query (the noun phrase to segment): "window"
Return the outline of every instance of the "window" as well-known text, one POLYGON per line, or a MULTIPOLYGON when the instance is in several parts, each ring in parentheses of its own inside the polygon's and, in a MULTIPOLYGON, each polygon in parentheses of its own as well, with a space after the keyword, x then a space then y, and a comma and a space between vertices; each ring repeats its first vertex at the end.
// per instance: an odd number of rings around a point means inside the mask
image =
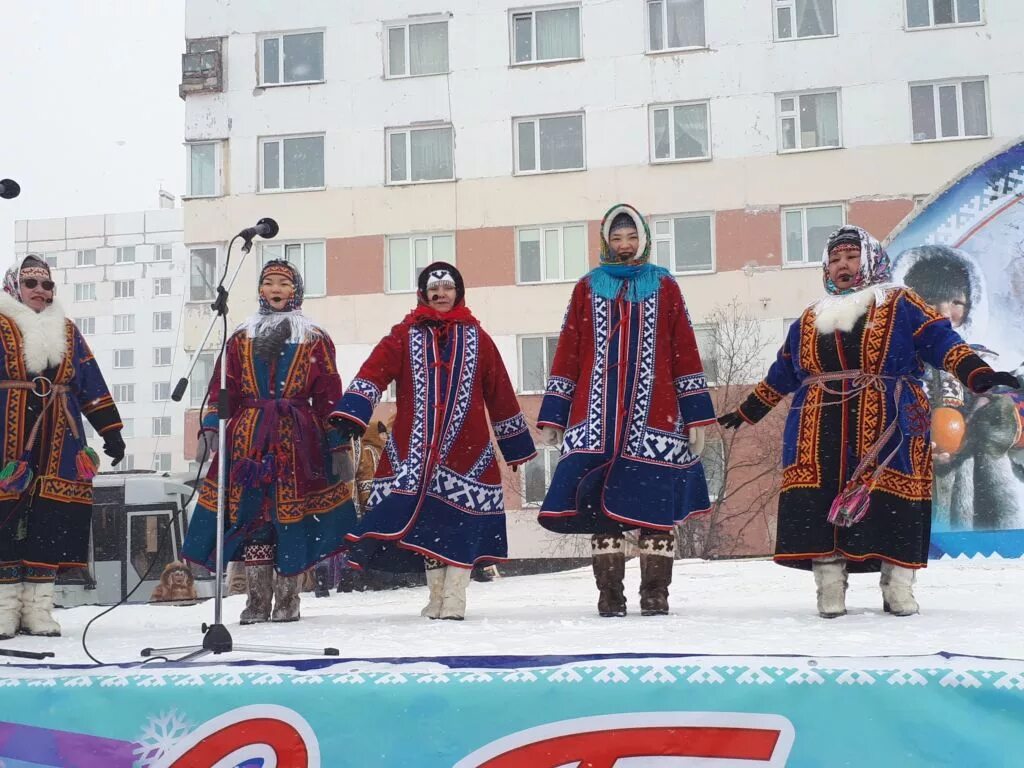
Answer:
POLYGON ((74 320, 75 324, 83 335, 91 335, 95 334, 95 317, 81 317, 74 320))
POLYGON ((131 403, 135 402, 135 384, 115 384, 113 387, 113 397, 116 403, 131 403))
POLYGON ((319 135, 282 138, 261 139, 260 147, 262 191, 316 189, 324 187, 324 135, 319 135))
POLYGON ((161 436, 171 436, 171 418, 163 416, 161 417, 152 417, 152 436, 156 437, 161 436))
POLYGON ((190 197, 212 197, 222 194, 221 189, 222 159, 220 142, 198 142, 188 144, 188 157, 186 187, 190 197))
POLYGON ((169 331, 173 330, 172 325, 172 312, 155 312, 153 315, 153 331, 169 331))
POLYGON ((713 325, 694 325, 694 331, 703 368, 709 387, 717 384, 719 372, 718 368, 716 330, 713 325))
POLYGON ((261 247, 262 263, 275 259, 283 259, 295 265, 303 279, 305 297, 326 296, 326 265, 325 244, 322 240, 313 242, 299 243, 263 244, 261 247))
POLYGON ((523 11, 512 11, 511 16, 512 64, 524 64, 537 62, 581 59, 581 34, 580 7, 575 5, 523 11))
POLYGON ((214 372, 216 357, 216 353, 211 351, 203 351, 197 358, 189 381, 190 403, 193 408, 201 407, 205 399, 214 372))
POLYGON ((134 315, 128 314, 121 314, 117 315, 114 315, 114 333, 133 333, 135 330, 135 319, 134 315))
POLYGON ((170 400, 170 382, 158 382, 153 384, 153 402, 162 402, 170 400))
POLYGON ((648 14, 649 52, 693 48, 702 48, 706 46, 704 0, 649 0, 647 4, 648 14))
POLYGON ((319 82, 324 81, 324 33, 320 31, 273 35, 263 38, 261 44, 260 85, 274 85, 319 82))
POLYGON ((134 298, 135 294, 135 284, 134 280, 120 280, 114 282, 114 298, 117 299, 134 298))
POLYGON ((774 0, 775 8, 775 28, 776 40, 784 40, 814 37, 831 36, 836 34, 835 13, 835 0, 774 0))
POLYGON ((551 282, 575 280, 582 276, 587 268, 586 224, 523 228, 517 231, 517 258, 520 283, 551 282))
POLYGON ((95 301, 96 299, 95 283, 79 283, 75 285, 75 301, 95 301))
POLYGON ((122 418, 123 427, 122 432, 122 438, 132 438, 135 436, 134 427, 134 418, 122 418))
POLYGON ((158 347, 153 349, 153 363, 154 367, 169 366, 171 365, 172 355, 172 349, 169 347, 158 347))
POLYGON ((720 499, 724 491, 725 467, 725 457, 723 441, 714 435, 708 435, 704 451, 701 455, 701 462, 704 468, 709 496, 711 501, 716 501, 720 499))
POLYGON ((170 296, 172 293, 172 278, 154 278, 154 284, 153 295, 157 297, 162 296, 170 296))
POLYGON ((981 23, 981 0, 906 0, 907 29, 917 29, 942 26, 974 24, 981 23))
POLYGON ((543 502, 560 458, 559 448, 549 447, 537 447, 537 456, 528 462, 523 473, 523 500, 525 505, 539 505, 543 502))
POLYGON ((213 247, 195 248, 190 250, 189 301, 212 301, 216 295, 217 275, 217 248, 213 247))
POLYGON ((845 222, 843 205, 828 205, 783 210, 784 265, 820 264, 828 237, 845 222))
POLYGON ((453 234, 414 235, 389 237, 387 241, 387 291, 391 293, 413 291, 417 290, 417 280, 423 268, 435 261, 444 261, 455 264, 455 238, 453 234))
POLYGON ((519 393, 540 393, 545 391, 559 337, 555 334, 542 336, 520 336, 519 341, 519 393))
POLYGON ((913 137, 915 142, 957 138, 984 137, 989 135, 988 114, 985 79, 916 84, 910 85, 913 137))
POLYGON ((838 91, 829 92, 779 95, 778 100, 778 109, 780 136, 780 151, 782 152, 834 147, 840 147, 839 108, 838 91))
POLYGON ((446 20, 426 21, 417 20, 395 24, 388 24, 386 31, 387 36, 386 77, 392 78, 438 74, 449 72, 448 37, 448 24, 446 20))
POLYGON ((116 248, 116 254, 115 263, 120 264, 126 264, 135 263, 136 259, 136 250, 134 246, 125 246, 116 248))
POLYGON ((78 250, 76 254, 76 266, 82 267, 85 266, 96 266, 96 249, 87 249, 85 250, 78 250))
POLYGON ((584 114, 573 114, 514 119, 515 149, 515 169, 517 174, 525 174, 569 170, 581 170, 585 168, 584 129, 584 114))
POLYGON ((172 458, 170 453, 154 453, 153 469, 158 472, 171 472, 171 466, 172 458))
POLYGON ((134 367, 134 349, 118 349, 114 351, 114 368, 118 368, 125 369, 134 367))
POLYGON ((711 157, 709 126, 709 104, 705 103, 662 105, 651 107, 650 137, 652 162, 665 162, 682 160, 707 159, 711 157))
POLYGON ((112 471, 134 471, 135 463, 134 455, 130 454, 126 454, 120 464, 112 471))
POLYGON ((156 248, 155 255, 155 261, 171 261, 173 257, 173 246, 169 245, 164 245, 156 248))
POLYGON ((663 217, 652 218, 652 260, 657 264, 664 267, 677 274, 714 271, 715 265, 713 218, 711 214, 688 214, 679 216, 663 217))
POLYGON ((386 149, 388 173, 387 182, 391 184, 402 183, 454 180, 454 161, 453 128, 449 126, 428 128, 412 128, 392 129, 387 132, 387 144, 386 149))
POLYGON ((56 269, 58 266, 58 257, 55 255, 45 255, 44 258, 47 265, 52 269, 56 269))

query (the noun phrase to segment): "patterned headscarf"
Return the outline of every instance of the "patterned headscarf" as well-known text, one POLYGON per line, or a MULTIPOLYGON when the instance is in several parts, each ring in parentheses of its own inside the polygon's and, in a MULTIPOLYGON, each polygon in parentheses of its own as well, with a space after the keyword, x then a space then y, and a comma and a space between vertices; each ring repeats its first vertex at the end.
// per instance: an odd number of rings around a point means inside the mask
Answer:
MULTIPOLYGON (((23 303, 20 290, 21 279, 34 278, 40 281, 47 280, 52 280, 50 269, 44 258, 37 254, 29 254, 19 263, 8 269, 4 277, 3 290, 20 303, 23 303)), ((55 297, 56 285, 52 291, 55 297)))
POLYGON ((877 239, 861 228, 851 225, 846 225, 835 231, 828 239, 823 255, 823 281, 826 292, 831 295, 842 295, 851 294, 867 287, 890 283, 892 279, 892 267, 889 257, 877 239), (851 287, 841 290, 828 275, 829 254, 836 249, 850 246, 859 247, 861 256, 860 270, 851 287))
POLYGON ((636 208, 627 204, 617 204, 607 211, 602 221, 601 228, 601 243, 600 264, 618 265, 623 264, 612 251, 609 242, 613 230, 622 228, 626 226, 633 226, 637 230, 639 242, 636 256, 628 264, 635 265, 647 263, 650 256, 650 231, 646 221, 636 208), (630 220, 628 224, 623 218, 630 220))
POLYGON ((279 275, 291 281, 294 286, 294 293, 292 298, 288 301, 283 309, 279 310, 274 309, 266 300, 260 291, 259 298, 259 314, 269 314, 279 312, 287 312, 301 309, 304 296, 304 288, 302 278, 297 269, 289 261, 275 259, 267 262, 261 271, 258 283, 258 290, 267 275, 279 275))

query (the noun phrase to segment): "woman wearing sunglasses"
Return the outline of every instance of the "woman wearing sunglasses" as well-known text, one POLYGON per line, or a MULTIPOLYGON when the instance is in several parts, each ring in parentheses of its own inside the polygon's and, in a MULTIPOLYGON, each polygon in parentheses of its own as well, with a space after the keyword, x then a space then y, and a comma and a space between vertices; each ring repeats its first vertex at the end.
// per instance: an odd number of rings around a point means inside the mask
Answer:
POLYGON ((86 567, 92 507, 92 480, 98 468, 98 458, 84 442, 83 415, 104 439, 104 450, 115 466, 125 455, 121 419, 96 361, 82 335, 54 300, 55 288, 48 266, 42 258, 31 254, 6 272, 0 299, 0 537, 0 641, 16 634, 58 636, 61 628, 52 617, 55 578, 59 568, 86 567))

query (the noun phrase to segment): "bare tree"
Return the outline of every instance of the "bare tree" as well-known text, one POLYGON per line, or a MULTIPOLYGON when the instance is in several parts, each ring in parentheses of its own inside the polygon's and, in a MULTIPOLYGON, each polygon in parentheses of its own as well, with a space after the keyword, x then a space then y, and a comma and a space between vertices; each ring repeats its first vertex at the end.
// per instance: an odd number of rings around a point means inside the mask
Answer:
MULTIPOLYGON (((712 430, 705 450, 704 464, 713 498, 711 511, 685 523, 679 529, 677 553, 683 557, 719 558, 740 555, 768 554, 774 542, 776 502, 782 479, 781 460, 782 424, 785 408, 781 406, 759 423, 756 429, 712 430), (767 551, 752 550, 746 542, 748 535, 758 535, 767 551)), ((763 378, 765 371, 764 349, 776 342, 765 333, 761 321, 755 320, 737 300, 718 306, 706 320, 710 330, 701 351, 717 414, 734 411, 750 392, 752 385, 763 378)))

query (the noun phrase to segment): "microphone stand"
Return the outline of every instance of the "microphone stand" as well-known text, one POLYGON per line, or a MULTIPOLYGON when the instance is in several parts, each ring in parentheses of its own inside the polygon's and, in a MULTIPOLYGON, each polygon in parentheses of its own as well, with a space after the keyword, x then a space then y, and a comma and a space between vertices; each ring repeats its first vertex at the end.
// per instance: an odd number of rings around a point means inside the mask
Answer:
POLYGON ((217 406, 218 420, 218 486, 217 497, 214 608, 214 620, 212 624, 202 623, 203 640, 201 644, 159 648, 145 648, 139 653, 143 657, 164 657, 176 654, 184 654, 177 662, 190 662, 210 654, 217 655, 237 651, 255 653, 326 656, 339 656, 337 648, 308 648, 236 644, 222 620, 222 611, 224 576, 224 554, 223 549, 226 488, 228 482, 226 446, 226 427, 231 415, 227 388, 226 365, 223 357, 227 342, 228 289, 232 287, 252 246, 252 237, 247 237, 241 249, 243 255, 230 279, 225 286, 230 260, 231 248, 241 235, 236 235, 229 244, 223 273, 216 289, 216 298, 212 305, 214 315, 200 344, 193 355, 187 373, 178 381, 171 398, 177 402, 181 400, 189 384, 189 380, 201 353, 219 320, 223 326, 220 359, 220 383, 217 406))

